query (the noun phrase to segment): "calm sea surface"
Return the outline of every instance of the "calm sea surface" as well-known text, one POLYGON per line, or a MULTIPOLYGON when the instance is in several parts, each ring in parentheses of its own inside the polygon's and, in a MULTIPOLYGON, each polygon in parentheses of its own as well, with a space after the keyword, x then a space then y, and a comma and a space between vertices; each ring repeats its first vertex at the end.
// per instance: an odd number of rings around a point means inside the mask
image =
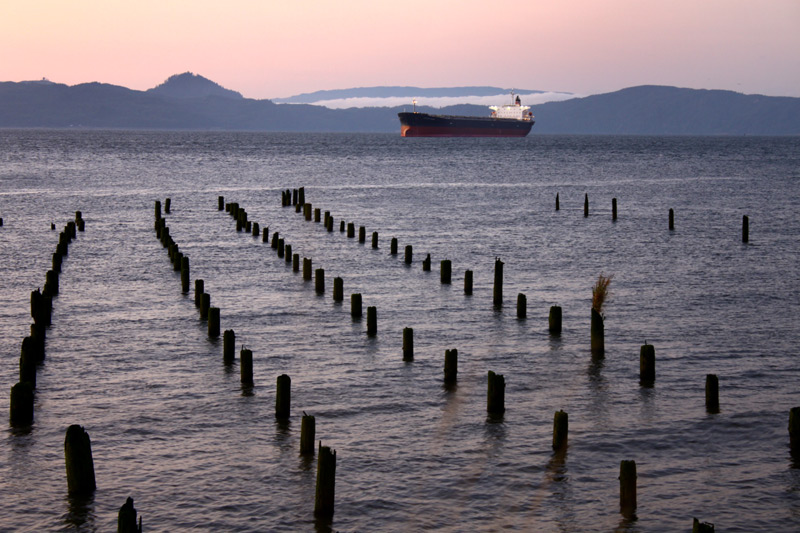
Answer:
POLYGON ((118 509, 131 495, 148 531, 325 531, 328 525, 313 521, 316 460, 298 455, 301 411, 316 415, 316 438, 337 451, 334 531, 690 531, 693 517, 716 524, 717 531, 800 531, 800 464, 789 455, 788 409, 800 405, 800 138, 529 137, 524 139, 404 139, 396 135, 0 131, 0 384, 0 410, 7 418, 10 387, 17 382, 21 341, 30 332, 30 291, 43 286, 60 231, 79 209, 87 222, 64 262, 43 364, 38 371, 34 425, 26 431, 5 426, 0 442, 0 531, 115 531, 118 509), (209 340, 204 323, 153 231, 153 201, 172 199, 166 224, 221 313, 221 327, 237 332, 237 362, 229 368, 222 363, 222 339, 209 340), (324 296, 260 239, 236 230, 232 217, 216 209, 218 195, 247 209, 249 219, 280 233, 298 254, 326 272, 324 296), (98 490, 88 502, 68 498, 62 441, 69 424, 82 424, 91 436, 98 490), (592 360, 589 343, 591 288, 599 274, 614 275, 605 314, 606 358, 592 360), (281 204, 280 190, 302 186, 307 200, 336 218, 332 234, 281 204), (619 464, 633 458, 638 467, 638 506, 634 520, 619 514, 619 464), (506 376, 506 413, 500 420, 486 418, 487 371, 506 376), (284 372, 292 378, 292 419, 287 425, 275 422, 275 379, 284 372), (350 293, 377 307, 378 335, 366 336, 366 322, 350 319, 350 293), (639 385, 639 348, 646 342, 655 346, 657 379, 652 389, 639 385), (569 412, 569 449, 562 459, 551 450, 554 411, 569 412), (255 388, 247 392, 239 383, 238 350, 243 344, 253 352, 255 388), (444 350, 459 349, 459 382, 453 391, 442 388, 444 350), (505 262, 505 298, 502 310, 492 308, 494 257, 505 262), (721 412, 708 415, 704 403, 705 375, 719 376, 721 412), (559 338, 548 335, 546 318, 551 305, 563 306, 564 330, 559 338), (367 228, 367 245, 338 232, 341 219, 367 228), (402 328, 414 327, 415 360, 402 362, 402 328), (439 262, 452 259, 453 284, 440 284, 439 262), (332 301, 333 277, 344 278, 345 303, 332 301), (527 294, 528 319, 516 319, 516 294, 527 294), (464 270, 474 270, 474 295, 463 295, 464 270), (741 243, 742 215, 750 218, 750 244, 741 243), (402 249, 413 244, 414 264, 404 265, 402 249), (401 255, 389 255, 390 237, 398 238, 401 255), (619 201, 618 221, 611 221, 612 197, 619 201), (668 231, 668 209, 675 209, 675 231, 668 231), (433 271, 423 272, 421 262, 430 253, 433 271), (378 250, 369 245, 373 230, 381 236, 378 250), (582 216, 585 193, 589 193, 590 217, 582 216))

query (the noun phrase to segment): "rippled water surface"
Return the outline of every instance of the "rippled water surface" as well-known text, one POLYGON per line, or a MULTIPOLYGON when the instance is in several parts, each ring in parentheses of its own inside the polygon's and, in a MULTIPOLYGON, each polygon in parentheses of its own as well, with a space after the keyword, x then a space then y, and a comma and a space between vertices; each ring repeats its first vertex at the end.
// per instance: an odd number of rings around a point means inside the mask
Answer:
POLYGON ((43 364, 38 370, 34 425, 28 429, 5 428, 0 445, 0 531, 114 531, 119 507, 131 495, 148 531, 212 530, 217 531, 497 531, 690 531, 693 516, 715 524, 718 531, 787 531, 800 529, 800 470, 789 454, 788 411, 800 403, 800 139, 786 138, 531 137, 524 139, 404 139, 394 135, 0 131, 0 377, 7 393, 0 395, 0 410, 8 414, 10 387, 17 382, 21 340, 30 332, 30 292, 43 285, 60 230, 80 209, 86 222, 64 262, 43 364), (221 324, 254 354, 254 388, 242 390, 238 364, 223 365, 221 339, 212 339, 153 230, 153 201, 172 199, 166 224, 221 313, 221 324), (335 515, 331 524, 313 521, 316 460, 298 455, 301 411, 316 415, 317 440, 337 451, 335 515), (217 209, 218 195, 247 209, 249 219, 280 233, 294 251, 325 270, 326 292, 321 295, 260 239, 236 230, 234 219, 217 209), (68 499, 63 454, 64 431, 71 424, 82 424, 91 436, 98 489, 89 500, 68 499), (606 358, 593 360, 589 347, 590 289, 599 274, 614 275, 605 312, 606 358), (307 201, 335 216, 333 233, 281 205, 280 191, 303 186, 307 201), (624 458, 637 461, 638 506, 634 519, 619 514, 619 464, 624 458), (487 371, 506 376, 506 413, 500 418, 486 417, 487 371), (274 419, 276 377, 284 372, 292 378, 292 418, 286 425, 274 419), (658 377, 651 389, 639 385, 639 347, 646 342, 655 345, 658 377), (552 453, 553 414, 561 408, 570 414, 569 448, 563 457, 552 453), (350 318, 351 292, 377 308, 378 334, 368 338, 365 322, 350 318), (444 350, 459 349, 459 381, 452 391, 442 387, 444 350), (721 412, 708 415, 704 405, 705 375, 719 375, 721 412), (491 305, 494 258, 505 262, 503 309, 491 305), (563 306, 564 330, 558 338, 547 334, 547 316, 551 305, 563 306), (337 231, 341 219, 367 228, 366 245, 337 231), (402 328, 414 327, 415 359, 402 361, 402 328), (441 259, 453 260, 453 284, 440 284, 441 259), (343 277, 345 303, 332 301, 333 277, 343 277), (474 270, 474 295, 463 295, 464 270, 474 270), (516 318, 517 293, 527 295, 528 317, 516 318), (750 218, 750 244, 741 243, 742 215, 750 218), (402 250, 413 244, 414 264, 403 264, 402 250), (398 238, 401 255, 389 255, 390 237, 398 238), (675 231, 667 230, 668 209, 675 209, 675 231), (611 198, 618 200, 619 220, 611 220, 611 198), (590 217, 583 218, 584 194, 590 195, 590 217), (432 272, 421 270, 426 254, 432 257, 432 272), (379 249, 370 246, 372 231, 379 232, 379 249))

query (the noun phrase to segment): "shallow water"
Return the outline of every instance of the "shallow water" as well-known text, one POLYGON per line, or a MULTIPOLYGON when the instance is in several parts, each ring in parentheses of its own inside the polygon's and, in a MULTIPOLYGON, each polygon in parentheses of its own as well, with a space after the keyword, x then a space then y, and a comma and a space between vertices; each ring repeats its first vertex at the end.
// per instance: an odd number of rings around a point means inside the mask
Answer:
MULTIPOLYGON (((301 411, 316 415, 317 439, 337 450, 336 509, 331 527, 337 531, 493 530, 580 531, 689 531, 694 515, 724 531, 786 531, 800 528, 800 471, 788 453, 788 409, 799 404, 800 266, 800 139, 790 138, 579 137, 533 136, 523 139, 406 139, 393 135, 11 131, 0 131, 0 297, 0 375, 8 390, 18 379, 19 348, 30 326, 29 292, 43 285, 60 229, 81 209, 87 227, 69 247, 47 340, 47 359, 38 372, 34 425, 28 430, 5 430, 0 447, 0 529, 113 531, 120 505, 131 495, 147 530, 287 531, 328 529, 313 519, 316 460, 298 456, 301 411), (170 231, 221 312, 222 329, 235 329, 238 344, 253 350, 255 385, 251 392, 240 387, 238 363, 224 367, 221 338, 213 341, 153 230, 153 200, 171 198, 170 231), (270 228, 326 273, 324 296, 259 238, 236 232, 234 219, 216 209, 219 195, 246 208, 250 219, 270 228), (98 489, 88 503, 67 498, 63 453, 64 430, 77 422, 91 435, 98 489), (605 312, 606 357, 593 361, 589 348, 590 289, 599 274, 614 275, 605 312), (308 202, 335 216, 334 233, 280 205, 280 190, 302 186, 308 202), (619 462, 634 458, 638 468, 638 507, 633 521, 619 514, 619 462), (506 412, 500 420, 486 417, 486 371, 506 376, 506 412), (274 420, 275 379, 284 372, 292 377, 292 419, 287 425, 274 420), (569 447, 564 458, 552 455, 552 419, 559 408, 570 413, 569 447), (365 322, 350 319, 350 293, 377 307, 378 335, 367 337, 365 322), (638 349, 645 341, 656 346, 656 386, 639 386, 638 349), (459 386, 449 392, 441 386, 444 350, 459 351, 459 386), (705 413, 704 384, 706 373, 719 375, 721 413, 705 413), (503 311, 491 306, 494 257, 505 262, 503 311), (565 329, 559 338, 546 332, 549 306, 562 305, 565 329), (366 245, 337 231, 341 219, 367 227, 366 245), (402 328, 414 327, 415 362, 402 362, 402 328), (439 260, 453 260, 453 284, 439 283, 439 260), (334 276, 344 279, 345 303, 333 302, 331 291, 334 276), (516 319, 516 294, 527 294, 528 318, 516 319), (474 295, 463 295, 463 270, 474 270, 474 295), (750 244, 741 243, 741 220, 750 217, 750 244), (414 264, 402 263, 406 244, 414 245, 414 264), (389 238, 398 237, 401 255, 389 256, 389 238), (618 198, 619 220, 611 221, 611 197, 618 198), (667 231, 668 208, 675 209, 675 231, 667 231), (423 273, 420 262, 430 252, 433 270, 423 273), (380 249, 370 248, 371 231, 379 231, 380 249), (582 214, 585 193, 590 198, 590 217, 582 214)), ((8 412, 8 394, 0 396, 0 410, 8 412)))

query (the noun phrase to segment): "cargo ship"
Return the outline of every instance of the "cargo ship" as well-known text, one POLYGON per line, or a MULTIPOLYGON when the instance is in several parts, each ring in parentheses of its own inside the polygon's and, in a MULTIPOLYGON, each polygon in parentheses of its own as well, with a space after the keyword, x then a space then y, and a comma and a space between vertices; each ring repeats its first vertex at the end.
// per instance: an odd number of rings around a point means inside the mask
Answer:
POLYGON ((534 123, 534 116, 529 110, 529 106, 522 106, 520 98, 512 93, 512 104, 500 106, 489 106, 492 111, 491 116, 481 117, 438 115, 416 112, 416 100, 413 101, 414 111, 397 113, 401 123, 401 136, 406 137, 524 137, 529 133, 534 123))

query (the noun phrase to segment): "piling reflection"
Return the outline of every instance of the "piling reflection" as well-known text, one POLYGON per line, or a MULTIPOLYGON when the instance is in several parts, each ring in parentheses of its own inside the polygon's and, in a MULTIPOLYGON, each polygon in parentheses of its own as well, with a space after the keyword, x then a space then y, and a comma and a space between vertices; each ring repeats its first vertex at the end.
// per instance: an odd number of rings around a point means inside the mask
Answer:
POLYGON ((66 497, 67 512, 62 517, 62 522, 64 526, 70 529, 75 529, 79 531, 96 531, 95 523, 96 521, 95 510, 94 493, 86 495, 70 495, 66 497))

